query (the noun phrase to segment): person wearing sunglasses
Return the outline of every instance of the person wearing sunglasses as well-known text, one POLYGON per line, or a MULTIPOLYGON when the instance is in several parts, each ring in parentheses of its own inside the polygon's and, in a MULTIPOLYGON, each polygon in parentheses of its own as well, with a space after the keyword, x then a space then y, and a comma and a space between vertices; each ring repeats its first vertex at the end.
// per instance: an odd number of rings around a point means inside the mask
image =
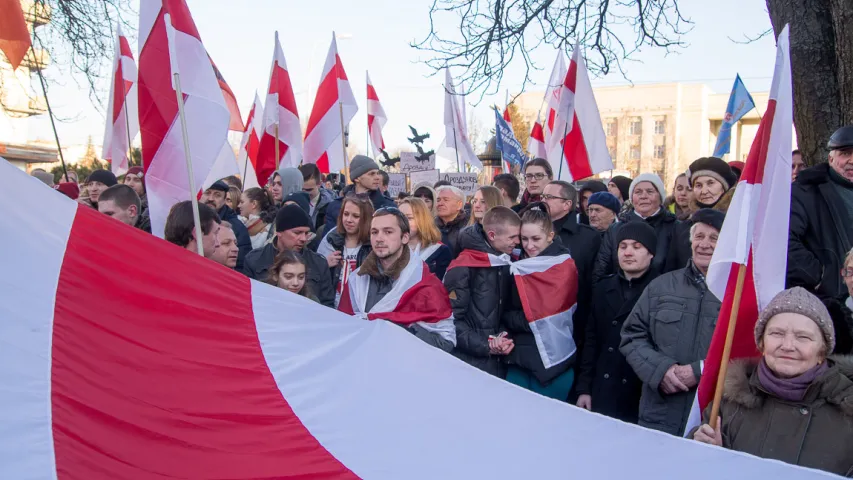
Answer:
POLYGON ((551 167, 547 160, 540 158, 534 158, 526 163, 524 167, 524 178, 526 187, 521 199, 520 203, 511 209, 517 213, 524 209, 528 204, 541 201, 545 186, 553 179, 553 172, 551 167))

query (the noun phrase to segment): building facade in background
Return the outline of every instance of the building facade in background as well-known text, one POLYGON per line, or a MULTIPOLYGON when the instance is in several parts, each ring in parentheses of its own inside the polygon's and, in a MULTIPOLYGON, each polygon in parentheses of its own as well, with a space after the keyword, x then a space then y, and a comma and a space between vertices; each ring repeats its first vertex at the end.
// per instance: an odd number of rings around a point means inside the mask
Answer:
MULTIPOLYGON (((641 172, 653 172, 659 175, 669 190, 679 174, 685 172, 692 161, 712 154, 728 101, 729 93, 714 93, 706 84, 662 83, 658 84, 594 88, 595 94, 606 136, 608 149, 614 161, 615 171, 601 173, 602 178, 618 174, 634 177, 641 172)), ((745 160, 758 128, 760 117, 766 110, 768 102, 768 92, 751 93, 757 108, 746 114, 732 131, 731 153, 725 157, 726 161, 745 160)), ((520 95, 515 101, 525 119, 534 122, 541 104, 544 92, 531 92, 520 95)))
MULTIPOLYGON (((50 62, 47 52, 36 47, 30 50, 17 71, 13 71, 5 56, 0 52, 0 155, 19 168, 28 171, 35 167, 44 168, 57 161, 58 153, 55 143, 35 140, 37 132, 31 130, 32 119, 48 112, 37 74, 37 70, 46 68, 50 62)), ((36 4, 31 0, 22 0, 21 2, 30 30, 46 25, 50 20, 50 9, 42 4, 36 4)))

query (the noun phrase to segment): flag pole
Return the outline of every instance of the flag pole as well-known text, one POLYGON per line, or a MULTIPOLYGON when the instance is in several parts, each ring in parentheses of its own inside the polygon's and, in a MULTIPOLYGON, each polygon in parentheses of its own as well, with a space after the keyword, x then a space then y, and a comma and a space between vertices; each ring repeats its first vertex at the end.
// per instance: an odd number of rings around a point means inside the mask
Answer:
POLYGON ((167 32, 167 40, 174 85, 179 111, 187 170, 190 194, 190 198, 192 206, 194 222, 194 228, 197 251, 200 256, 204 256, 202 239, 203 235, 200 220, 199 207, 194 178, 193 168, 185 116, 184 104, 176 53, 174 43, 174 28, 171 23, 170 14, 166 13, 164 18, 167 32))
POLYGON ((132 142, 130 133, 129 124, 129 118, 127 102, 126 97, 127 99, 127 93, 125 90, 125 102, 124 113, 126 124, 126 131, 128 142, 128 168, 130 168, 132 161, 132 146, 131 142, 132 142))
MULTIPOLYGON (((56 127, 53 113, 50 105, 46 88, 46 84, 39 64, 34 53, 34 48, 30 48, 29 54, 32 58, 42 87, 49 116, 50 121, 54 135, 63 172, 66 182, 70 182, 68 175, 67 168, 61 146, 56 127)), ((35 29, 33 29, 33 36, 36 40, 35 29)), ((41 45, 40 39, 39 44, 41 45)))
POLYGON ((714 429, 716 428, 728 365, 731 353, 737 319, 741 301, 746 272, 746 267, 742 264, 737 264, 738 271, 735 290, 733 299, 720 367, 719 373, 717 380, 713 402, 708 424, 714 429))
POLYGON ((459 148, 458 143, 458 136, 457 134, 455 124, 453 128, 454 138, 454 144, 456 156, 457 166, 457 170, 458 172, 462 172, 462 170, 460 162, 458 148, 459 148))
POLYGON ((345 129, 345 125, 343 115, 343 105, 341 101, 339 101, 339 108, 341 128, 341 142, 345 167, 345 174, 348 181, 351 181, 349 169, 349 160, 347 156, 346 148, 345 129))
POLYGON ((560 142, 560 148, 561 152, 560 163, 558 171, 558 175, 557 179, 561 181, 561 175, 563 167, 565 156, 565 152, 563 144, 567 135, 568 131, 569 122, 567 120, 563 136, 560 142))
MULTIPOLYGON (((366 142, 365 151, 368 156, 370 151, 373 151, 374 158, 377 154, 374 147, 373 149, 370 139, 369 108, 369 104, 366 104, 366 120, 367 118, 366 127, 367 128, 366 135, 366 142)), ((366 69, 366 81, 369 77, 369 73, 366 69)), ((366 98, 367 102, 369 102, 369 98, 366 98)))
POLYGON ((279 126, 277 122, 274 126, 274 131, 275 141, 274 145, 275 163, 276 172, 279 169, 280 161, 279 133, 279 126))

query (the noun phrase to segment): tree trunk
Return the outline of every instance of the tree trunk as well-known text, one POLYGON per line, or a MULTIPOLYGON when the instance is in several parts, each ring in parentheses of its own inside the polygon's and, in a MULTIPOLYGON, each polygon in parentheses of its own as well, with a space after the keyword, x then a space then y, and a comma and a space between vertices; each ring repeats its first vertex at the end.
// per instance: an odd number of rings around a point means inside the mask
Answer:
POLYGON ((835 46, 838 70, 837 74, 840 96, 840 109, 843 122, 836 127, 853 124, 853 3, 849 0, 830 0, 830 7, 835 35, 835 46))
POLYGON ((837 4, 839 10, 847 11, 849 17, 851 8, 849 0, 831 0, 831 2, 810 0, 766 0, 774 32, 777 36, 786 23, 790 25, 790 50, 793 84, 794 119, 799 147, 807 163, 811 165, 827 160, 826 142, 834 131, 845 124, 845 117, 849 117, 850 108, 843 114, 842 90, 839 86, 839 61, 846 61, 847 102, 853 101, 853 96, 849 92, 853 87, 849 84, 853 76, 853 52, 848 51, 841 55, 837 54, 836 30, 830 3, 837 4))

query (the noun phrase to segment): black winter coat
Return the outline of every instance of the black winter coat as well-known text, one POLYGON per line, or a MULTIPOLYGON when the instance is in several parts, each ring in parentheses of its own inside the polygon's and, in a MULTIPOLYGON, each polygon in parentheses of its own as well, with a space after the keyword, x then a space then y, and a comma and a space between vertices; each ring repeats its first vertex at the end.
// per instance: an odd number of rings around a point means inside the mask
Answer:
MULTIPOLYGON (((304 247, 301 254, 306 263, 306 283, 311 292, 323 306, 334 308, 335 292, 327 261, 324 257, 304 247)), ((246 257, 243 273, 250 278, 270 284, 269 272, 279 251, 276 247, 274 242, 270 242, 263 247, 251 251, 246 257)))
POLYGON ((229 222, 235 235, 238 249, 238 256, 236 266, 236 271, 242 271, 244 267, 245 256, 252 250, 251 238, 246 227, 239 218, 238 214, 227 205, 223 205, 223 207, 217 212, 221 220, 229 222))
POLYGON ((853 226, 849 220, 853 214, 847 211, 844 203, 830 177, 830 165, 821 164, 801 172, 792 187, 786 283, 788 288, 800 286, 813 292, 823 299, 833 298, 839 300, 843 299, 847 293, 839 273, 846 255, 851 249, 853 238, 853 226))
MULTIPOLYGON (((506 372, 499 356, 491 356, 488 342, 489 336, 501 333, 501 318, 512 281, 508 266, 482 268, 456 267, 447 271, 444 278, 444 284, 449 294, 455 320, 457 344, 453 351, 454 355, 473 366, 499 377, 503 378, 506 372)), ((488 244, 482 226, 474 225, 460 232, 458 240, 461 248, 498 255, 502 255, 488 244)))
POLYGON ((620 218, 620 222, 611 225, 604 234, 592 276, 593 282, 597 282, 610 275, 616 274, 619 268, 618 259, 618 246, 616 242, 617 233, 624 223, 636 221, 645 221, 655 229, 657 237, 656 253, 651 266, 652 270, 657 274, 665 273, 685 267, 689 260, 690 246, 683 244, 686 239, 689 243, 689 238, 679 234, 681 222, 677 220, 674 214, 662 208, 658 213, 644 220, 632 211, 620 218))
MULTIPOLYGON (((531 372, 541 384, 547 385, 557 377, 570 369, 575 363, 577 352, 569 358, 559 364, 546 369, 543 362, 528 320, 525 315, 514 279, 510 283, 510 295, 508 304, 502 315, 502 325, 514 342, 515 346, 511 353, 504 358, 505 362, 531 372)), ((569 249, 562 245, 560 240, 556 240, 542 252, 539 256, 553 257, 569 253, 569 249)))
POLYGON ((457 257, 464 247, 460 247, 458 239, 461 231, 466 228, 468 223, 470 214, 466 211, 462 210, 453 221, 446 223, 438 217, 435 218, 435 223, 441 234, 441 243, 448 246, 454 258, 457 257))
MULTIPOLYGON (((343 189, 341 196, 328 203, 325 209, 325 224, 324 232, 328 232, 335 228, 344 197, 351 193, 355 193, 355 185, 349 185, 343 189)), ((370 191, 368 195, 375 210, 385 207, 396 207, 395 202, 391 199, 382 194, 379 190, 370 191)))
POLYGON ((574 260, 578 270, 579 285, 578 290, 578 302, 576 311, 573 317, 574 325, 574 338, 580 355, 582 354, 585 338, 585 330, 589 315, 593 272, 602 241, 602 236, 593 228, 587 225, 578 224, 576 214, 570 213, 560 221, 555 222, 555 229, 559 224, 559 230, 554 230, 562 245, 566 247, 574 260))
POLYGON ((439 246, 430 256, 425 259, 422 258, 431 273, 435 274, 439 280, 443 280, 448 266, 453 259, 453 256, 449 247, 443 244, 439 244, 439 246))
POLYGON ((622 326, 642 293, 656 275, 650 271, 639 278, 628 281, 620 269, 620 273, 606 277, 592 288, 592 309, 586 332, 585 346, 578 369, 576 393, 592 395, 592 411, 630 423, 637 423, 642 383, 619 350, 622 326))

